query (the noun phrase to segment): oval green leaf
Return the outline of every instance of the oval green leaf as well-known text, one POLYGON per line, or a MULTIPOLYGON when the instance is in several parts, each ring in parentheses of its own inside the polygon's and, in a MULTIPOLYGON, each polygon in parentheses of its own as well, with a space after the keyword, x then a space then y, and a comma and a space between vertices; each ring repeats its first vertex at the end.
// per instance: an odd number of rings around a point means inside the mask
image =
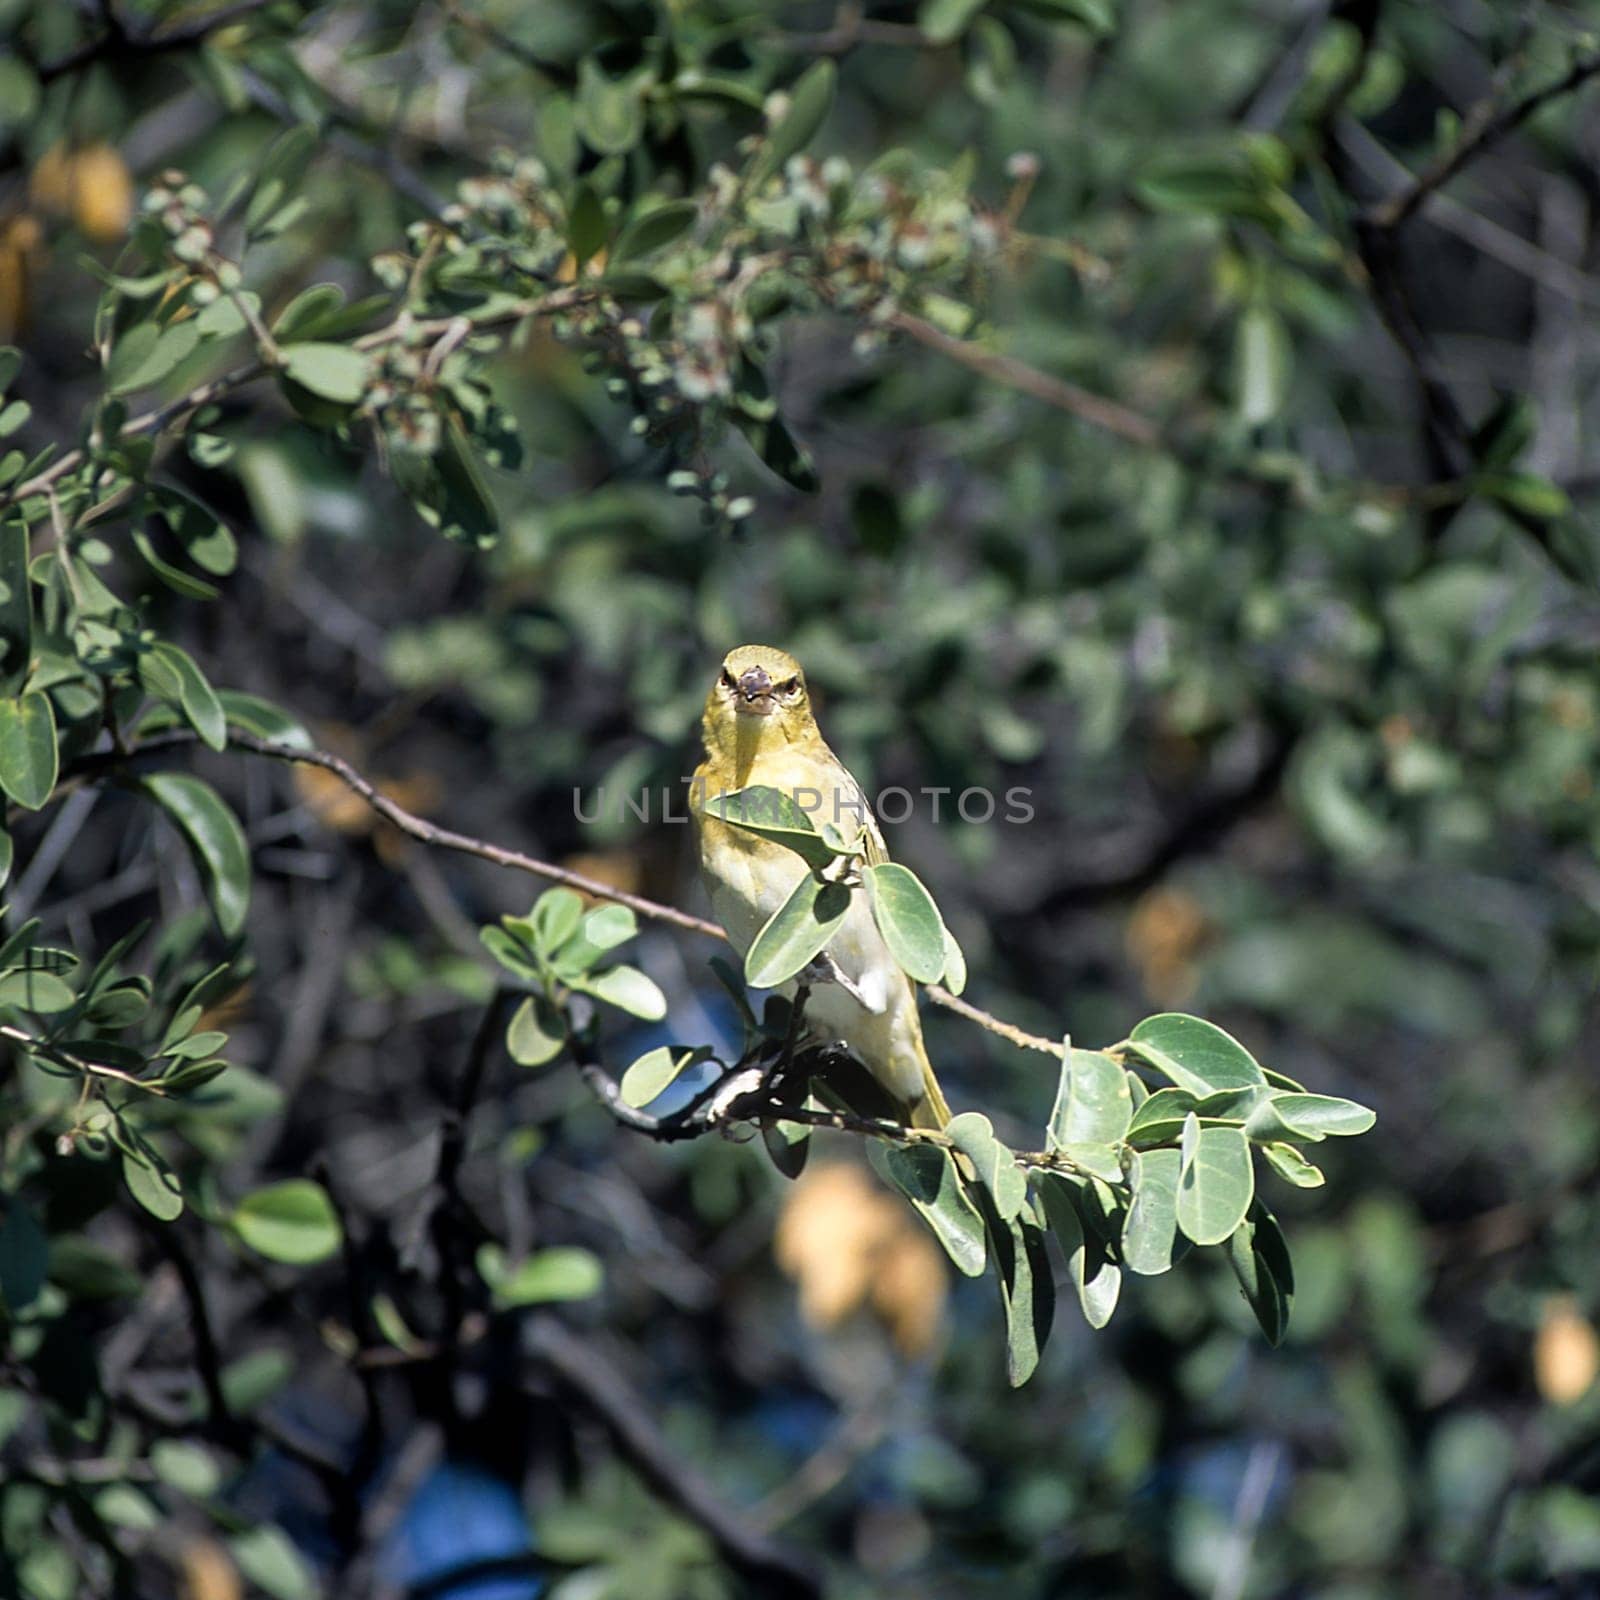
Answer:
POLYGON ((605 1001, 643 1020, 658 1021, 666 1015, 667 1006, 664 994, 655 982, 638 969, 625 965, 609 969, 573 985, 594 997, 605 1001))
POLYGON ((982 1276, 987 1262, 986 1234, 982 1216, 963 1186, 951 1152, 940 1146, 920 1143, 882 1148, 873 1144, 874 1165, 903 1193, 927 1223, 959 1272, 970 1277, 982 1276))
POLYGON ((242 930, 250 903, 251 867, 247 842, 237 818, 213 788, 199 779, 186 774, 166 773, 142 777, 138 786, 173 818, 193 850, 221 932, 231 939, 242 930))
POLYGON ((864 874, 876 924, 898 965, 918 983, 935 983, 943 974, 946 963, 945 929, 931 895, 910 870, 894 862, 865 867, 864 874))
POLYGON ((565 1027, 560 1012, 543 996, 528 996, 518 1007, 508 1024, 506 1040, 508 1053, 518 1064, 531 1067, 542 1065, 558 1056, 565 1043, 565 1027))
POLYGON ((1132 1115, 1132 1100, 1127 1071, 1105 1053, 1065 1048, 1055 1104, 1047 1133, 1051 1149, 1076 1144, 1119 1145, 1128 1132, 1132 1115))
POLYGON ((54 713, 49 698, 42 692, 32 691, 21 696, 0 699, 0 787, 8 797, 30 811, 44 806, 54 788, 59 770, 54 713))
POLYGON ((758 933, 745 958, 745 979, 753 988, 772 988, 796 976, 825 946, 849 910, 852 892, 838 883, 825 883, 809 872, 803 876, 789 896, 758 933))
POLYGON ((1176 1205, 1177 1223, 1185 1235, 1198 1245, 1219 1244, 1228 1238, 1244 1219, 1254 1194, 1254 1177, 1249 1144, 1242 1130, 1230 1127, 1200 1127, 1191 1113, 1185 1131, 1176 1205))
POLYGON ((284 370, 294 381, 322 398, 344 404, 354 404, 360 400, 366 388, 369 368, 367 359, 362 352, 346 345, 318 342, 309 342, 290 346, 284 352, 284 370))
POLYGON ((343 1234, 329 1196, 320 1184, 308 1179, 292 1179, 260 1188, 245 1196, 235 1209, 231 1222, 240 1239, 257 1253, 269 1259, 293 1265, 308 1265, 329 1258, 339 1248, 343 1234))
POLYGON ((1224 1030, 1198 1017, 1177 1013, 1165 1013, 1146 1019, 1134 1029, 1130 1039, 1140 1056, 1183 1088, 1200 1097, 1222 1090, 1254 1087, 1266 1083, 1262 1068, 1242 1045, 1224 1030))

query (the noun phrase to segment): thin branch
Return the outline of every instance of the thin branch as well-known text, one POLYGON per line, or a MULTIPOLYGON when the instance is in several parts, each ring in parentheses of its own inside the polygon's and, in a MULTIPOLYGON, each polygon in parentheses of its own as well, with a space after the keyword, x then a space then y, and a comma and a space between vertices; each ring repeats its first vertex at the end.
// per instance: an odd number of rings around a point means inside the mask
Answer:
MULTIPOLYGON (((718 924, 541 859, 436 825, 402 808, 346 760, 330 752, 274 743, 236 729, 229 729, 229 747, 290 764, 311 765, 333 774, 397 829, 424 844, 469 855, 567 887, 597 899, 622 904, 638 914, 726 943, 727 935, 718 924)), ((63 773, 63 783, 84 781, 146 755, 194 745, 197 736, 187 730, 174 730, 153 737, 131 751, 106 750, 79 759, 63 773)), ((923 991, 935 1002, 1018 1046, 1058 1055, 1060 1046, 995 1017, 937 985, 927 985, 923 991)))
POLYGON ((1062 1047, 1060 1043, 1026 1031, 986 1012, 938 985, 924 986, 924 991, 931 1000, 1020 1048, 1034 1050, 1060 1058, 1062 1047))
MULTIPOLYGON (((120 438, 160 435, 187 415, 270 373, 264 362, 254 360, 201 385, 184 396, 129 420, 122 426, 120 438)), ((594 296, 595 290, 588 285, 573 285, 533 299, 520 300, 470 322, 472 331, 484 331, 519 323, 532 316, 559 316, 572 311, 594 296)), ((370 351, 419 335, 425 340, 454 333, 461 316, 416 319, 403 316, 352 341, 356 349, 370 351)), ((59 457, 40 472, 0 494, 0 509, 46 491, 52 484, 84 464, 90 452, 78 448, 59 457)))
POLYGON ((110 25, 106 31, 53 61, 37 66, 37 77, 45 84, 115 55, 121 62, 130 57, 153 57, 202 45, 211 35, 244 20, 274 4, 278 0, 236 0, 185 24, 159 31, 133 32, 120 22, 110 7, 105 8, 110 25))
POLYGON ((579 1337, 551 1316, 531 1317, 524 1326, 525 1346, 534 1360, 585 1405, 605 1427, 618 1451, 657 1495, 695 1523, 711 1538, 725 1562, 767 1600, 822 1600, 821 1579, 796 1556, 749 1526, 739 1511, 724 1504, 711 1485, 678 1455, 648 1411, 644 1400, 588 1339, 579 1337))
POLYGON ((901 311, 888 319, 891 327, 985 377, 1033 397, 1104 430, 1144 447, 1161 447, 1164 442, 1160 428, 1153 420, 1123 405, 1040 370, 1020 360, 948 334, 920 317, 901 311))
POLYGON ((1565 74, 1544 87, 1496 111, 1491 100, 1480 105, 1466 119, 1456 143, 1429 163, 1407 186, 1373 208, 1368 219, 1375 228, 1391 232, 1404 224, 1435 192, 1461 172, 1467 164, 1504 139, 1549 103, 1579 88, 1600 73, 1600 50, 1579 56, 1565 74))

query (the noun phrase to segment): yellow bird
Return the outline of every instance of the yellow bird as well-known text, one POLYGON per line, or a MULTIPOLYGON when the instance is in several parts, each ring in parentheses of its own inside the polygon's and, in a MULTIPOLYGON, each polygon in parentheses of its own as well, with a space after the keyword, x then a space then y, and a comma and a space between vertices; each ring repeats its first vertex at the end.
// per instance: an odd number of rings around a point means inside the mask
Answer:
MULTIPOLYGON (((857 783, 824 741, 811 709, 804 674, 795 658, 771 646, 743 645, 728 654, 706 700, 702 728, 706 757, 694 774, 690 809, 698 826, 702 868, 717 917, 741 956, 809 869, 801 857, 784 846, 702 812, 704 801, 754 785, 769 786, 792 796, 808 790, 801 801, 817 823, 836 822, 847 836, 865 824, 867 865, 889 860, 881 833, 857 783)), ((939 1129, 949 1120, 949 1110, 925 1052, 913 984, 891 955, 874 921, 866 893, 857 890, 844 920, 825 948, 856 992, 836 982, 812 986, 805 1015, 814 1033, 848 1047, 904 1110, 911 1125, 939 1129)), ((792 995, 794 982, 781 986, 792 995)))

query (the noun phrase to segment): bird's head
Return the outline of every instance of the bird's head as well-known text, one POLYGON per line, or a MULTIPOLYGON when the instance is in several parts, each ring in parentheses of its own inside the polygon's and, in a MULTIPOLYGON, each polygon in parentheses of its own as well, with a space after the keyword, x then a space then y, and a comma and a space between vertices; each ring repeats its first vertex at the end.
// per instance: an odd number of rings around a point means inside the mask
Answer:
POLYGON ((804 674, 798 662, 784 651, 765 645, 743 645, 729 652, 708 695, 705 708, 704 731, 708 750, 730 754, 772 744, 800 743, 815 730, 804 674))

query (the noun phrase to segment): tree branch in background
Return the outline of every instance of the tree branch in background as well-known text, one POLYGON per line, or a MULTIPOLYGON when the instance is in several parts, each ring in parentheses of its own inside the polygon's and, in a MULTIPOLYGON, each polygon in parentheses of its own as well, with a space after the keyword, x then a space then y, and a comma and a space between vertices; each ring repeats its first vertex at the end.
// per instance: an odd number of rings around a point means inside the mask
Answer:
POLYGON ((108 24, 106 31, 53 61, 40 64, 35 71, 43 85, 113 56, 122 61, 137 57, 152 57, 179 51, 203 44, 210 36, 276 4, 278 0, 237 0, 184 24, 163 30, 134 30, 121 20, 111 3, 99 8, 108 24))
POLYGON ((1162 432, 1153 420, 1123 405, 1040 370, 1020 360, 948 334, 923 319, 902 310, 888 319, 891 327, 985 377, 1033 397, 1133 443, 1147 447, 1162 447, 1162 432))
POLYGON ((788 1551, 748 1526, 738 1512, 726 1506, 707 1482, 681 1459, 650 1415, 641 1396, 593 1346, 553 1318, 541 1315, 528 1320, 523 1337, 529 1354, 602 1423, 617 1449, 655 1494, 707 1532, 728 1566, 748 1581, 763 1600, 819 1600, 824 1593, 819 1576, 788 1551))
POLYGON ((1462 171, 1474 159, 1505 138, 1551 102, 1575 90, 1600 73, 1600 50, 1580 56, 1560 78, 1510 105, 1496 111, 1493 96, 1473 109, 1462 125, 1461 134, 1453 146, 1435 158, 1406 186, 1370 210, 1368 221, 1381 230, 1397 230, 1427 202, 1430 196, 1462 171))

